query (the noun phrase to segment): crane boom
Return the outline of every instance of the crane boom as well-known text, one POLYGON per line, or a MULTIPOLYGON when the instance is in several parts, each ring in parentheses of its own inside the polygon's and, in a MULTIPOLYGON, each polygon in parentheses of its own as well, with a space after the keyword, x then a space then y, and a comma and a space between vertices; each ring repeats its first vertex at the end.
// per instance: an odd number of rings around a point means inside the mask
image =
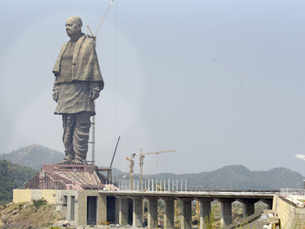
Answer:
POLYGON ((117 150, 118 145, 120 140, 120 136, 119 136, 117 141, 115 147, 112 159, 110 164, 110 168, 112 168, 113 163, 117 150))
POLYGON ((141 152, 137 154, 142 155, 157 155, 162 153, 175 152, 177 151, 174 150, 161 150, 163 151, 153 152, 141 153, 141 152))
POLYGON ((175 152, 177 151, 175 150, 163 150, 156 152, 147 152, 145 153, 141 151, 143 150, 140 150, 140 152, 136 154, 139 155, 139 159, 140 173, 140 186, 141 190, 143 187, 143 183, 144 169, 144 159, 146 155, 158 155, 162 153, 175 152))

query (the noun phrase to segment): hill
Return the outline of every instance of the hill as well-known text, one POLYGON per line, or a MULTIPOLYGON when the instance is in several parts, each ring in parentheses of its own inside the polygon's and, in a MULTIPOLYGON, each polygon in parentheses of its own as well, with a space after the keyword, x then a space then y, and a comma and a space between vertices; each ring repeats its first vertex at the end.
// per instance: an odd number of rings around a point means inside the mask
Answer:
POLYGON ((188 186, 192 188, 199 189, 197 188, 206 189, 216 189, 239 190, 276 190, 282 188, 304 188, 304 181, 305 177, 298 173, 289 169, 285 168, 275 168, 270 170, 264 171, 251 171, 244 166, 240 165, 232 165, 228 166, 225 166, 216 170, 208 172, 204 172, 195 174, 183 174, 179 175, 173 174, 161 174, 145 176, 149 178, 162 179, 184 180, 188 180, 188 186))
MULTIPOLYGON (((163 173, 144 176, 149 179, 157 179, 188 180, 188 186, 193 188, 210 189, 250 190, 248 189, 259 190, 268 190, 284 188, 304 188, 304 178, 301 174, 286 168, 276 168, 265 171, 252 171, 242 165, 229 165, 212 171, 190 174, 183 174, 163 173)), ((43 164, 49 164, 56 163, 63 160, 64 155, 59 152, 40 145, 31 145, 11 152, 11 153, 0 155, 0 159, 4 159, 20 165, 29 167, 39 170, 43 164)), ((115 180, 121 180, 128 179, 128 173, 126 173, 114 168, 113 173, 115 180)), ((134 178, 137 179, 138 175, 137 173, 134 178)))
POLYGON ((13 164, 9 162, 4 160, 0 160, 0 204, 8 202, 12 200, 12 190, 16 188, 22 188, 25 183, 26 182, 36 174, 36 171, 30 168, 24 167, 19 165, 13 164))
POLYGON ((64 156, 63 153, 56 151, 40 145, 29 145, 31 146, 24 147, 17 150, 15 150, 9 153, 0 155, 0 160, 6 160, 11 162, 17 164, 28 167, 38 170, 42 167, 43 164, 52 164, 57 163, 63 160, 64 156))

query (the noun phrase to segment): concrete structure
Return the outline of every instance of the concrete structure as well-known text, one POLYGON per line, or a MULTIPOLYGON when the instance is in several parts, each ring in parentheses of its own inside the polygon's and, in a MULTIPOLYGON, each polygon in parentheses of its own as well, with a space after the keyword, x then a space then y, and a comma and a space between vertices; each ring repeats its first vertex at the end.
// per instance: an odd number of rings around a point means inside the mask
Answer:
POLYGON ((249 217, 249 216, 254 214, 255 212, 255 200, 251 199, 245 199, 243 200, 239 200, 243 205, 243 209, 244 217, 249 217))
POLYGON ((192 201, 199 201, 200 205, 200 229, 206 229, 211 210, 211 201, 216 200, 220 201, 222 211, 221 218, 224 227, 232 223, 232 202, 236 200, 243 201, 245 208, 245 216, 251 214, 253 210, 254 203, 260 200, 268 202, 272 201, 274 193, 262 192, 148 192, 126 191, 77 190, 39 190, 25 189, 23 190, 14 190, 14 203, 31 201, 35 199, 43 198, 52 204, 57 204, 59 210, 64 212, 68 221, 72 224, 79 225, 102 225, 110 223, 118 223, 121 225, 132 225, 134 228, 143 226, 143 202, 145 198, 148 202, 148 228, 152 229, 158 227, 158 200, 163 200, 165 204, 165 210, 163 227, 167 229, 173 229, 175 220, 175 201, 180 201, 181 211, 180 222, 181 224, 179 228, 186 229, 191 229, 192 223, 192 201))
POLYGON ((165 207, 164 222, 164 228, 173 229, 174 227, 174 206, 174 199, 172 198, 163 198, 163 199, 165 203, 165 207))
POLYGON ((30 202, 34 200, 44 199, 45 200, 49 203, 51 204, 55 204, 60 202, 61 195, 61 191, 57 190, 53 190, 39 189, 35 190, 31 189, 14 189, 13 192, 13 202, 15 203, 30 202))
POLYGON ((192 229, 192 198, 182 198, 180 199, 181 205, 181 220, 180 218, 181 229, 192 229))
POLYGON ((279 196, 280 195, 276 195, 274 196, 273 207, 273 211, 277 214, 280 219, 281 228, 288 229, 292 228, 295 229, 304 229, 305 227, 305 208, 303 207, 299 207, 292 202, 283 197, 279 196))
POLYGON ((132 225, 135 227, 142 227, 143 225, 143 199, 140 197, 133 197, 133 221, 132 225))
POLYGON ((154 197, 148 199, 148 220, 147 218, 148 223, 147 225, 149 229, 157 228, 158 224, 158 199, 154 197))
POLYGON ((224 228, 232 224, 232 201, 233 203, 234 199, 229 199, 225 198, 227 199, 219 199, 221 206, 221 224, 224 228))
POLYGON ((102 224, 106 224, 107 218, 107 209, 106 196, 101 195, 95 190, 86 190, 82 191, 70 190, 44 190, 22 189, 14 189, 13 192, 13 202, 16 203, 26 202, 30 202, 34 200, 45 199, 50 204, 56 204, 58 210, 62 210, 65 214, 67 220, 77 225, 81 225, 96 224, 100 225, 102 224))
POLYGON ((44 165, 40 172, 29 181, 27 183, 24 187, 31 189, 46 189, 69 190, 75 190, 98 189, 103 189, 105 184, 107 183, 107 178, 99 173, 101 171, 105 171, 109 172, 109 169, 105 168, 99 168, 93 165, 75 164, 56 164, 52 165, 44 165))
POLYGON ((208 222, 210 219, 211 207, 211 203, 212 199, 208 198, 199 198, 198 200, 200 204, 200 229, 207 229, 208 227, 208 222))
POLYGON ((200 202, 200 228, 203 229, 207 228, 209 218, 211 210, 211 203, 214 199, 220 201, 222 208, 222 221, 224 227, 232 223, 232 202, 236 200, 243 201, 245 208, 244 216, 248 216, 253 210, 254 203, 262 200, 265 202, 272 202, 274 193, 268 192, 190 192, 161 192, 123 191, 112 192, 104 191, 99 191, 99 194, 103 196, 114 196, 119 202, 119 217, 118 221, 120 225, 125 225, 129 224, 135 227, 140 227, 143 221, 142 208, 144 199, 148 200, 148 228, 156 228, 157 220, 157 206, 158 200, 163 200, 165 204, 165 211, 163 228, 170 229, 174 229, 175 215, 175 208, 174 201, 176 200, 180 201, 181 209, 180 228, 191 229, 192 223, 192 201, 195 200, 200 202), (130 215, 130 211, 126 210, 126 207, 132 208, 132 217, 130 215), (132 201, 132 206, 128 206, 128 199, 132 201), (127 220, 132 218, 132 223, 127 220))
POLYGON ((129 209, 128 203, 128 199, 126 198, 118 198, 117 201, 119 202, 118 206, 119 218, 118 223, 121 225, 127 225, 128 223, 128 207, 129 209))

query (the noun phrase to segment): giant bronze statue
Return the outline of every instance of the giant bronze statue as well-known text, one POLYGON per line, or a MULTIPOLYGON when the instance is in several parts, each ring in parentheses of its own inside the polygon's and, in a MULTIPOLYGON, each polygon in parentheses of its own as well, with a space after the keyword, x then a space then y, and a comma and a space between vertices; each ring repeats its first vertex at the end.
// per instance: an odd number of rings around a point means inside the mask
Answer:
POLYGON ((99 96, 100 92, 103 88, 104 84, 101 73, 95 48, 95 38, 82 33, 82 21, 80 17, 71 17, 67 19, 65 27, 67 34, 70 38, 68 42, 64 44, 60 52, 53 70, 55 76, 55 80, 53 88, 53 98, 57 103, 55 114, 62 115, 63 125, 63 141, 65 149, 65 154, 64 163, 68 163, 85 164, 87 155, 90 124, 90 117, 95 115, 95 106, 94 102, 99 96))

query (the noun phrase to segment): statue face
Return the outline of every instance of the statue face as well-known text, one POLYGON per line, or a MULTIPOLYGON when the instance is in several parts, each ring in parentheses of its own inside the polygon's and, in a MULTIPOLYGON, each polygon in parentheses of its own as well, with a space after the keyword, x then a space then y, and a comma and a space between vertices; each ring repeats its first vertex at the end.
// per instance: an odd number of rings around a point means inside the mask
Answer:
POLYGON ((69 37, 79 34, 81 31, 81 27, 79 23, 75 18, 71 17, 72 18, 68 18, 66 22, 66 26, 65 24, 67 34, 69 37))

